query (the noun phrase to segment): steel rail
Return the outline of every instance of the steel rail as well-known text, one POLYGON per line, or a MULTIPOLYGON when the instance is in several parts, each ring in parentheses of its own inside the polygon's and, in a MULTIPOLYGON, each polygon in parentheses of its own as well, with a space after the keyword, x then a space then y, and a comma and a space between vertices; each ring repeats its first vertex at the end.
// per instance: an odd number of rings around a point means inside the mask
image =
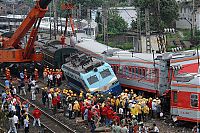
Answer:
MULTIPOLYGON (((35 107, 40 110, 43 114, 44 115, 49 118, 53 121, 57 123, 62 127, 68 131, 70 131, 72 133, 76 133, 76 131, 72 129, 68 126, 64 124, 58 120, 54 118, 47 113, 39 107, 35 105, 35 104, 30 102, 29 100, 28 102, 29 104, 35 107)), ((41 122, 42 125, 50 131, 50 132, 55 133, 55 131, 54 131, 46 125, 45 124, 41 122)), ((15 94, 19 97, 21 97, 19 98, 25 101, 29 99, 24 98, 21 96, 17 94, 15 94)), ((6 87, 1 83, 0 82, 0 86, 4 88, 6 87)), ((29 115, 31 116, 30 113, 29 115)))

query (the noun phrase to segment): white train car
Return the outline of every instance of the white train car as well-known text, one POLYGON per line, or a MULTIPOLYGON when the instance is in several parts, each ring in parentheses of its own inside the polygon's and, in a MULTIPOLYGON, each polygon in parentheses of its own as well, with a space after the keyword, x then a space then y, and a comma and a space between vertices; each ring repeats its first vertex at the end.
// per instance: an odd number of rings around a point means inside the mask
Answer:
POLYGON ((180 73, 192 72, 196 73, 198 72, 197 67, 197 56, 196 51, 187 51, 175 53, 156 54, 142 53, 135 53, 115 48, 113 48, 97 42, 94 40, 86 40, 76 44, 76 48, 99 59, 103 60, 109 63, 112 67, 114 71, 117 76, 122 87, 149 92, 161 95, 170 89, 171 81, 175 79, 176 75, 180 73), (188 72, 188 68, 196 66, 195 69, 191 69, 188 72))

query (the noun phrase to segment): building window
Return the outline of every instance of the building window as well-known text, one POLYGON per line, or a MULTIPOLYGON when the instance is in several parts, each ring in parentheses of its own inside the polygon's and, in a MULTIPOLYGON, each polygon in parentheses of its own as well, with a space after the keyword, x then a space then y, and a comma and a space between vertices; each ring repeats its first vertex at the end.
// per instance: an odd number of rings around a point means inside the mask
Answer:
POLYGON ((173 99, 174 103, 177 103, 178 102, 177 91, 174 91, 173 94, 173 99))
POLYGON ((184 13, 186 13, 186 8, 184 8, 184 13))
POLYGON ((190 96, 191 100, 190 98, 191 106, 194 107, 198 107, 198 94, 191 94, 191 98, 190 96))

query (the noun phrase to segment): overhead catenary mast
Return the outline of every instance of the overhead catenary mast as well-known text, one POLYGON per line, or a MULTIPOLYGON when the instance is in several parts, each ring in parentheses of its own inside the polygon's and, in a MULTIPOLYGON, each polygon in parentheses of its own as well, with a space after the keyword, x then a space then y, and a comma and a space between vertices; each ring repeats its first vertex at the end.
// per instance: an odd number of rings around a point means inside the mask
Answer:
POLYGON ((138 52, 142 52, 141 41, 141 12, 140 8, 137 8, 137 39, 138 41, 135 49, 137 53, 138 52))
MULTIPOLYGON (((105 2, 103 5, 102 9, 103 21, 103 29, 104 33, 103 31, 104 37, 104 44, 108 46, 108 34, 107 35, 108 30, 107 32, 108 28, 108 2, 105 2)), ((107 51, 108 49, 108 48, 107 46, 107 51)))
POLYGON ((149 8, 145 8, 145 24, 146 38, 146 53, 151 53, 152 51, 151 43, 150 40, 151 42, 150 37, 150 25, 149 12, 149 8))

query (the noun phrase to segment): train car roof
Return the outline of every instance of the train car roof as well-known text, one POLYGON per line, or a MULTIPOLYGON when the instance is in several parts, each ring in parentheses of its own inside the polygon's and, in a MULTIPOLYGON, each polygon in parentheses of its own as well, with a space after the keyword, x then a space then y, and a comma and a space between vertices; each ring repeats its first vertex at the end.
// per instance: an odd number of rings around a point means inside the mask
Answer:
POLYGON ((66 45, 63 47, 63 45, 59 42, 61 41, 56 40, 52 40, 48 41, 44 40, 45 41, 39 41, 38 44, 42 49, 43 51, 47 51, 53 54, 59 50, 64 49, 62 50, 67 49, 75 49, 71 47, 70 46, 66 45))
MULTIPOLYGON (((90 71, 90 70, 94 70, 92 69, 96 67, 90 68, 93 66, 97 66, 97 65, 99 66, 103 64, 103 62, 97 59, 93 58, 89 56, 87 56, 90 61, 86 63, 83 65, 81 65, 79 61, 73 61, 73 58, 70 57, 66 58, 66 62, 67 63, 63 64, 63 68, 68 69, 71 71, 73 71, 73 72, 78 74, 79 73, 86 73, 90 71), (92 58, 92 62, 91 60, 92 58)), ((82 57, 86 54, 80 54, 78 55, 81 59, 81 55, 82 57)))
POLYGON ((190 73, 185 73, 185 75, 182 74, 182 80, 184 81, 178 80, 173 80, 172 83, 172 88, 170 89, 174 90, 178 89, 180 90, 191 91, 191 88, 193 88, 193 91, 196 92, 200 92, 200 81, 199 83, 200 79, 200 74, 190 73), (187 80, 188 79, 190 80, 187 80))
MULTIPOLYGON (((116 48, 111 47, 91 39, 86 39, 81 42, 76 44, 76 48, 87 53, 92 55, 95 57, 106 58, 109 60, 125 60, 129 61, 136 60, 146 61, 153 62, 153 54, 151 53, 140 53, 132 52, 116 48)), ((155 53, 154 56, 155 59, 161 58, 170 59, 172 64, 177 63, 183 62, 185 60, 194 60, 193 58, 197 59, 197 51, 193 50, 189 50, 185 51, 169 52, 162 54, 155 53)))
MULTIPOLYGON (((89 39, 82 42, 76 44, 76 46, 79 50, 84 51, 85 51, 89 52, 87 53, 92 55, 95 54, 103 58, 106 54, 108 59, 119 59, 136 60, 141 59, 149 61, 153 61, 153 54, 145 53, 136 53, 134 52, 132 57, 132 52, 123 50, 117 48, 113 48, 109 46, 107 46, 94 40, 90 39, 89 39)), ((162 54, 155 54, 155 58, 160 55, 162 54)))

